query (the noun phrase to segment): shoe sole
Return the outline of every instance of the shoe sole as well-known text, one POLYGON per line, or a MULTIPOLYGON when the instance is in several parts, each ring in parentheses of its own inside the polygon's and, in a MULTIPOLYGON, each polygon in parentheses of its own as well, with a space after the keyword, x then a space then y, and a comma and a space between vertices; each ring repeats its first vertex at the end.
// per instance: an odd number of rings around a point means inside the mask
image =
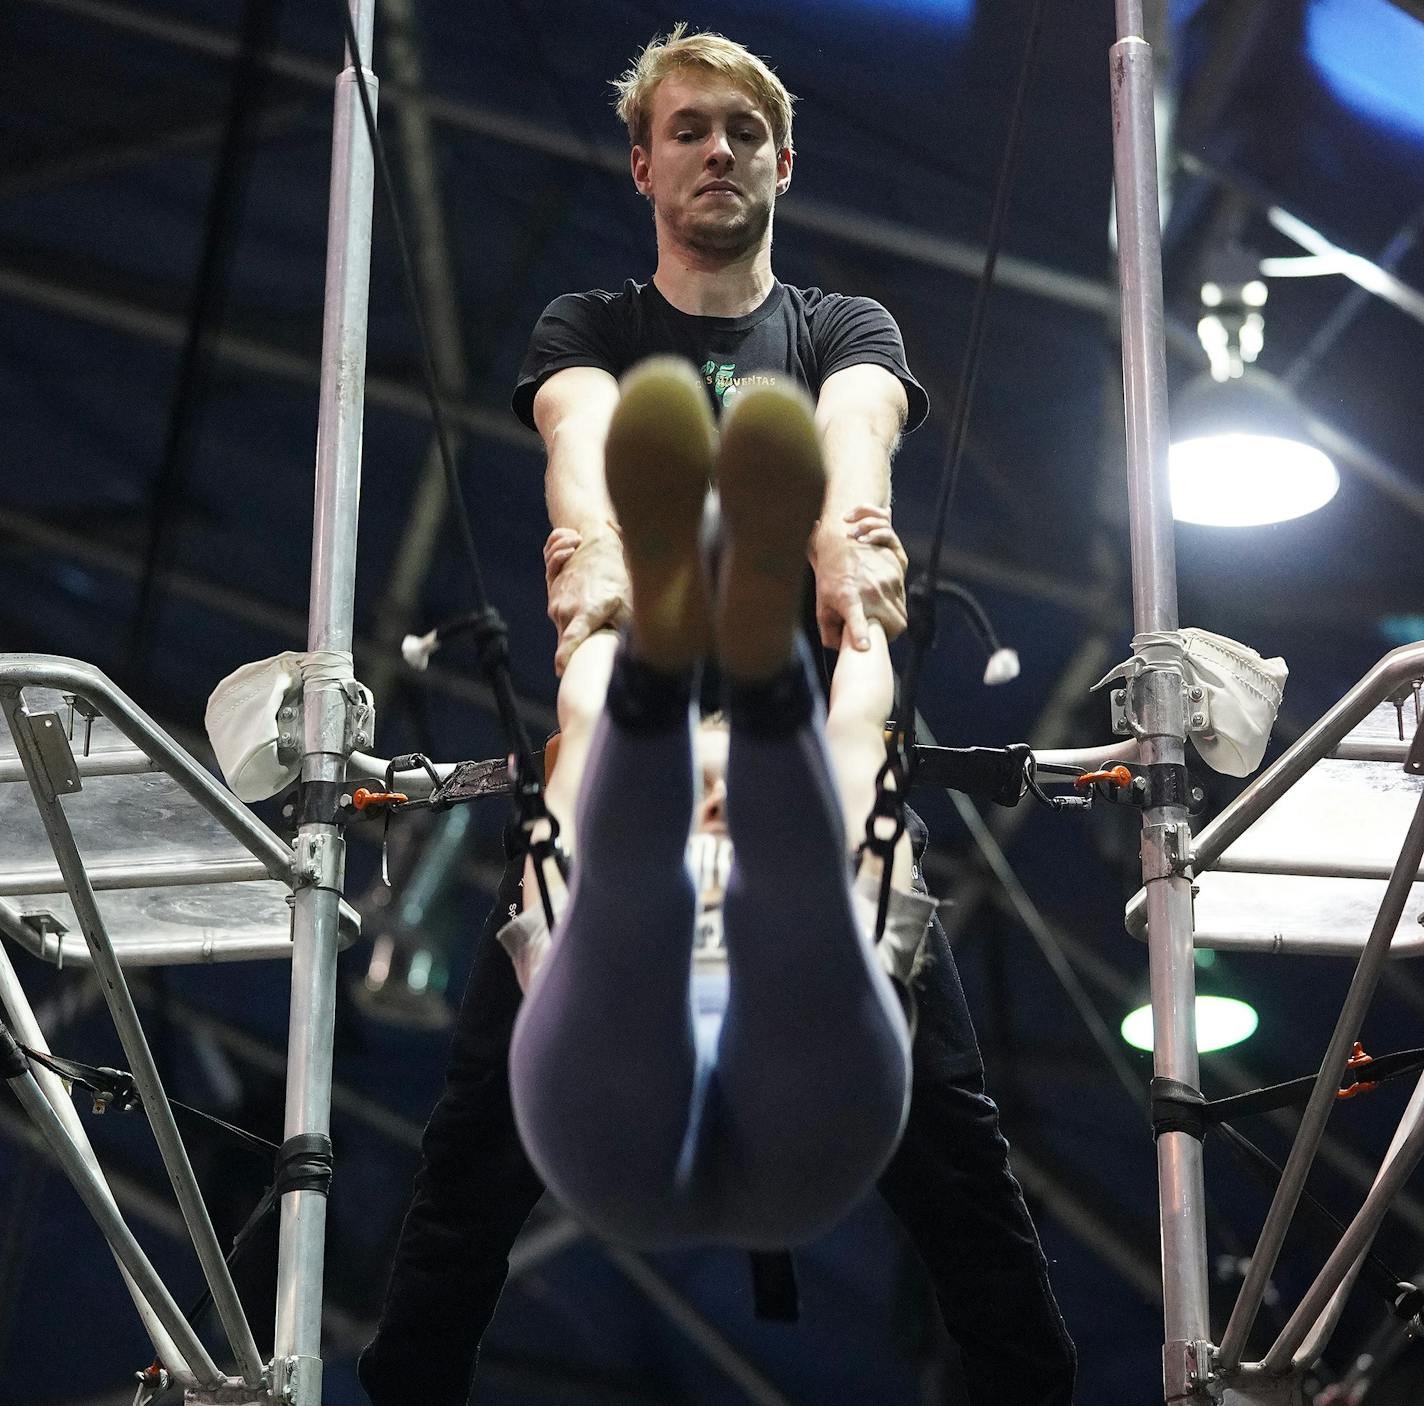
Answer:
POLYGON ((745 391, 734 401, 723 423, 717 470, 724 554, 716 628, 722 665, 730 676, 745 680, 768 678, 786 666, 799 628, 809 539, 822 508, 827 480, 810 400, 798 387, 770 386, 745 391))
POLYGON ((688 363, 667 356, 643 361, 625 376, 606 444, 605 467, 608 492, 619 521, 632 591, 630 626, 635 652, 647 664, 673 673, 701 660, 711 646, 711 610, 700 543, 701 522, 716 449, 716 430, 703 382, 688 363))

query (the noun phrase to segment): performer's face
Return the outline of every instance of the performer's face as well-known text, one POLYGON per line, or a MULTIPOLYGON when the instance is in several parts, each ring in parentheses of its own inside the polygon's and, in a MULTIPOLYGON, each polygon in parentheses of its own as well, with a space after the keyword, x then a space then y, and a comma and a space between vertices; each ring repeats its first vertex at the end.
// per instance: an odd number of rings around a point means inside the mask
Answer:
POLYGON ((699 833, 722 835, 727 833, 725 810, 726 791, 725 780, 729 735, 726 726, 717 724, 702 724, 696 731, 694 739, 694 759, 701 776, 701 799, 695 819, 694 829, 699 833))
POLYGON ((660 235, 700 255, 731 259, 755 250, 768 235, 775 198, 789 186, 793 162, 790 148, 777 151, 768 119, 743 90, 714 73, 693 69, 664 78, 653 97, 648 145, 633 147, 632 167, 636 188, 653 202, 660 235))

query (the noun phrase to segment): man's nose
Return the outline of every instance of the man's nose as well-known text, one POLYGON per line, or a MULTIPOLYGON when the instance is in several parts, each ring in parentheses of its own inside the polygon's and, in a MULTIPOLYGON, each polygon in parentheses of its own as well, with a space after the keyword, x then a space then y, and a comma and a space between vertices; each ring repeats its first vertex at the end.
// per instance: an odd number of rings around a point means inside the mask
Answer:
POLYGON ((714 131, 711 136, 706 160, 709 168, 727 169, 733 164, 734 155, 727 133, 720 131, 714 131))
POLYGON ((723 780, 719 779, 708 787, 704 796, 703 807, 705 818, 709 821, 723 820, 725 807, 726 788, 723 780))

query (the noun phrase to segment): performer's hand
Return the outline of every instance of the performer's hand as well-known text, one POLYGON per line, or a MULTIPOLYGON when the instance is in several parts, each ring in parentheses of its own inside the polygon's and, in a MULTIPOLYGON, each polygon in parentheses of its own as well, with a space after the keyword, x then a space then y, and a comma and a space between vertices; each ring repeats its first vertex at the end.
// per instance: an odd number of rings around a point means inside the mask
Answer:
POLYGON ((843 630, 848 629, 856 649, 869 649, 868 620, 879 620, 892 640, 906 629, 905 572, 909 560, 884 507, 861 503, 845 514, 840 524, 822 521, 812 539, 811 556, 816 578, 816 613, 822 644, 828 648, 839 649, 843 630))
POLYGON ((613 529, 587 538, 572 529, 556 528, 547 539, 544 550, 549 616, 559 634, 554 662, 556 674, 562 676, 569 659, 586 638, 603 627, 619 628, 629 617, 630 586, 619 538, 613 529))

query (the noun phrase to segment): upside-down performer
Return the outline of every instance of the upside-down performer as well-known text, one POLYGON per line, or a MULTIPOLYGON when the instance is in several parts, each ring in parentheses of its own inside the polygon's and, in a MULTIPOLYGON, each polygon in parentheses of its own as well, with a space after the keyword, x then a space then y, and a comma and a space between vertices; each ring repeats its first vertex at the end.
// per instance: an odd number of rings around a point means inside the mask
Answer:
POLYGON ((949 947, 903 848, 893 860, 894 910, 881 948, 873 948, 847 856, 869 812, 890 690, 887 641, 905 629, 904 552, 889 523, 890 461, 900 435, 928 413, 892 318, 875 302, 783 286, 771 274, 772 209, 792 177, 791 98, 771 70, 738 44, 678 30, 649 46, 618 85, 637 188, 654 207, 659 262, 650 282, 556 299, 536 327, 513 403, 545 440, 551 534, 545 550, 563 742, 548 796, 573 858, 572 883, 551 943, 526 878, 512 865, 476 952, 442 1096, 429 1125, 377 1335, 360 1360, 361 1379, 375 1405, 461 1406, 508 1268, 507 1254, 545 1183, 598 1230, 643 1245, 716 1240, 762 1248, 798 1242, 830 1226, 872 1183, 903 1224, 930 1274, 973 1406, 1062 1406, 1072 1400, 1075 1359, 997 1120, 949 947), (838 654, 826 720, 794 625, 796 588, 809 535, 819 642, 838 654), (724 986, 698 985, 693 930, 716 889, 728 959, 724 986), (727 728, 693 726, 689 712, 698 662, 712 653, 723 675, 727 728), (723 537, 715 589, 705 575, 698 537, 708 479, 718 481, 723 537), (700 885, 684 864, 691 817, 707 853, 728 830, 733 868, 700 885), (918 1021, 912 1043, 884 967, 911 976, 918 1021), (702 372, 695 389, 722 419, 720 437, 683 371, 664 360, 627 374, 650 356, 679 358, 702 372))

